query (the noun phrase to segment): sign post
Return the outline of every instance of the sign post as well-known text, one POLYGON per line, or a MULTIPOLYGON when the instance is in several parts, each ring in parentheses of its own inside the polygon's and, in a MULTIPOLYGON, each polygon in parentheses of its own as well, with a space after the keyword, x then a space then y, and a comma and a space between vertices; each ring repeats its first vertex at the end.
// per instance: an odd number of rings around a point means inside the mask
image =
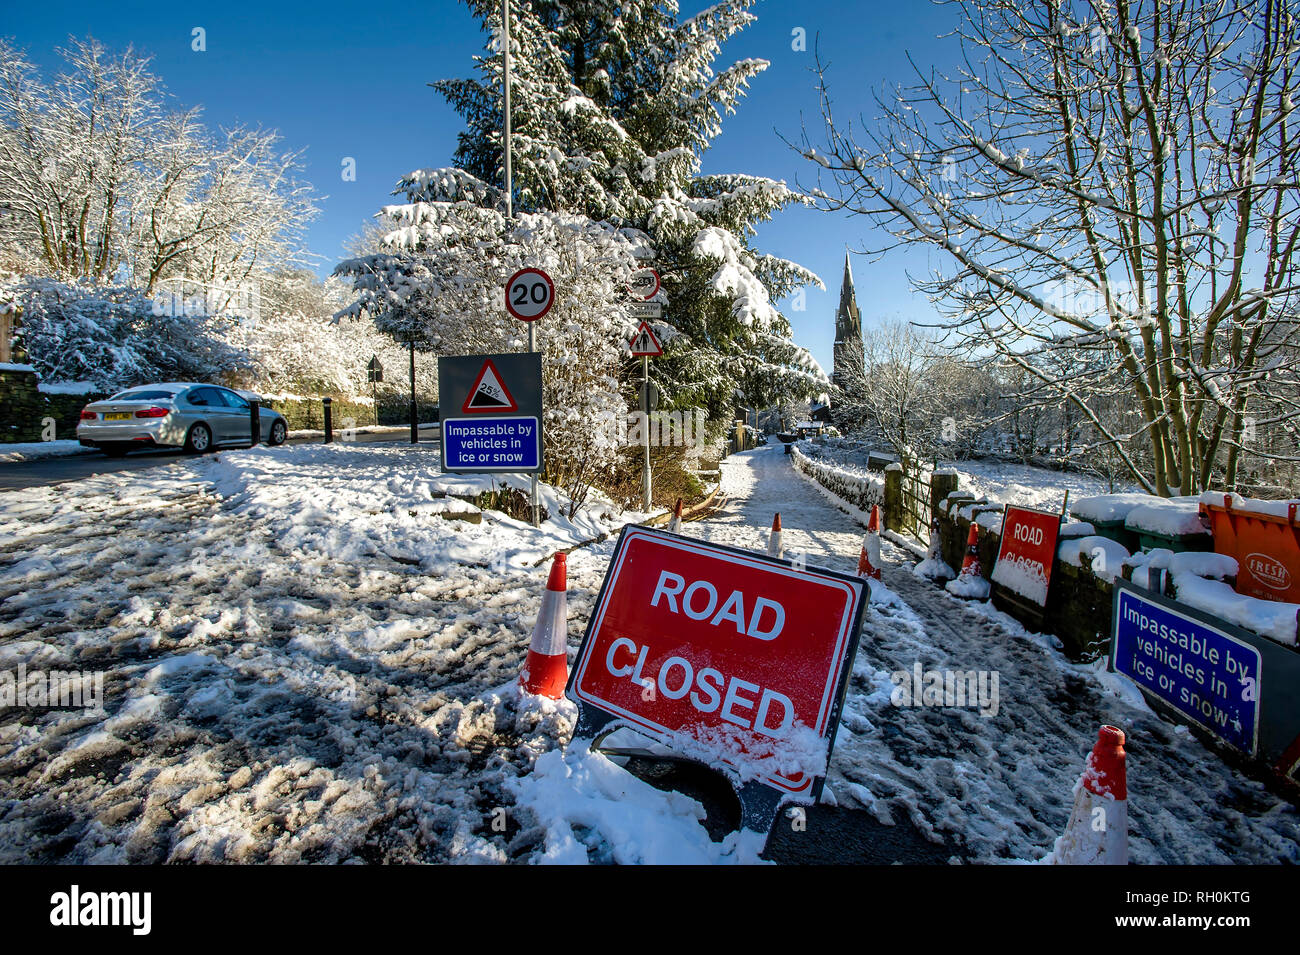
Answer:
POLYGON ((536 352, 439 357, 439 401, 442 423, 442 470, 455 473, 516 472, 536 474, 543 466, 541 356, 536 352))
POLYGON ((831 571, 801 567, 749 551, 703 542, 642 526, 628 526, 620 536, 571 674, 566 694, 580 707, 576 736, 598 740, 625 726, 724 772, 739 792, 744 827, 767 834, 782 803, 815 804, 823 786, 868 596, 863 580, 831 571))
POLYGON ((418 444, 419 440, 418 421, 418 407, 416 395, 416 374, 415 351, 416 340, 413 334, 409 343, 409 362, 410 394, 409 412, 410 444, 418 444))
POLYGON ((383 371, 382 366, 377 356, 372 355, 371 359, 367 366, 368 379, 372 386, 372 406, 374 409, 375 425, 378 426, 378 410, 376 382, 383 382, 383 371))
POLYGON ((647 322, 643 321, 629 343, 632 355, 642 357, 642 384, 641 393, 642 415, 643 470, 642 485, 642 511, 649 511, 651 507, 651 473, 649 424, 650 404, 649 397, 650 389, 648 373, 648 357, 662 355, 662 347, 647 322))
MULTIPOLYGON (((528 324, 528 354, 537 352, 535 327, 534 323, 548 312, 554 303, 555 297, 554 284, 547 272, 534 268, 523 268, 514 273, 506 283, 505 294, 506 309, 514 317, 528 324)), ((530 506, 533 526, 540 524, 536 471, 530 477, 530 506)), ((508 138, 508 123, 507 119, 507 142, 508 138)), ((507 164, 507 182, 509 176, 507 164)), ((508 27, 506 35, 508 44, 508 27)))

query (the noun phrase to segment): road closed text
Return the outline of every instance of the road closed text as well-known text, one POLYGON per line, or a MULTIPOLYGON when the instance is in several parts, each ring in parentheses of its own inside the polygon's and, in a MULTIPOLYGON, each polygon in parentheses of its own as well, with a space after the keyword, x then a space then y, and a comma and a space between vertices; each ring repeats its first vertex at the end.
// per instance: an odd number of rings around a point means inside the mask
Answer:
POLYGON ((717 712, 721 720, 778 739, 786 734, 794 722, 794 706, 789 696, 735 676, 728 677, 716 668, 707 666, 698 668, 683 656, 674 655, 650 663, 650 648, 625 637, 618 637, 611 642, 604 658, 605 669, 613 677, 627 679, 634 684, 670 700, 688 699, 693 709, 706 714, 717 712))
POLYGON ((707 620, 712 627, 730 623, 739 634, 770 642, 780 635, 785 623, 785 609, 779 602, 760 596, 753 597, 748 603, 750 610, 746 619, 747 600, 742 590, 735 588, 719 607, 719 589, 708 580, 698 580, 687 584, 683 576, 665 570, 661 572, 650 603, 651 607, 659 606, 662 598, 664 606, 673 613, 681 613, 692 620, 699 621, 707 620))

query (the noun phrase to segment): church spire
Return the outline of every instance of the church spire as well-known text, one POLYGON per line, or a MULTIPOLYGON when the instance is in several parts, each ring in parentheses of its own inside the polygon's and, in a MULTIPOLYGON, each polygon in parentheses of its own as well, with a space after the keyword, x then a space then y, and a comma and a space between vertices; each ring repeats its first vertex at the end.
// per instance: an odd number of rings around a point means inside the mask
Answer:
POLYGON ((835 339, 833 351, 834 363, 832 377, 833 384, 843 393, 848 393, 861 386, 861 381, 864 374, 864 352, 861 319, 857 304, 849 252, 846 250, 840 302, 835 318, 835 339))
MULTIPOLYGON (((840 311, 836 315, 837 333, 841 331, 851 334, 856 333, 861 337, 862 331, 862 320, 858 316, 858 296, 853 287, 853 266, 849 264, 849 249, 844 250, 844 278, 840 283, 840 311)), ((837 334, 838 339, 842 336, 837 334)))
POLYGON ((861 322, 857 304, 850 259, 850 253, 846 250, 840 302, 836 317, 836 341, 861 340, 861 322))

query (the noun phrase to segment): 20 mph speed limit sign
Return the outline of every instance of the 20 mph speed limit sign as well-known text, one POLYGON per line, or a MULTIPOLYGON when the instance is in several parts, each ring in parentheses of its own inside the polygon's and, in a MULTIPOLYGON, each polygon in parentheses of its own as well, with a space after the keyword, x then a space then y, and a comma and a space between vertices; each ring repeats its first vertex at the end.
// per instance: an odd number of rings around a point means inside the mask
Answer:
POLYGON ((510 314, 521 321, 531 322, 541 318, 549 311, 553 304, 555 295, 553 282, 547 272, 534 268, 524 268, 513 274, 506 284, 506 307, 510 314))
POLYGON ((767 832, 781 802, 813 803, 820 796, 858 639, 867 594, 863 580, 826 570, 796 567, 785 561, 642 527, 628 527, 620 537, 573 670, 567 693, 581 707, 577 736, 599 736, 611 726, 626 726, 725 772, 738 788, 746 828, 767 832))

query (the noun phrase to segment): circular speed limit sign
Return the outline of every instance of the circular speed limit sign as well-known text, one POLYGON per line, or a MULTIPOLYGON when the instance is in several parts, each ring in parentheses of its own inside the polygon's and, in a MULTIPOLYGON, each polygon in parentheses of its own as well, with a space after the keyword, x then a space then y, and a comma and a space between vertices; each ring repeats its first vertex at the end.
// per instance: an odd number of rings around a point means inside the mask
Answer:
POLYGON ((544 316, 554 303, 554 285, 549 275, 540 269, 524 268, 513 274, 506 284, 506 308, 510 314, 521 321, 532 322, 544 316))

